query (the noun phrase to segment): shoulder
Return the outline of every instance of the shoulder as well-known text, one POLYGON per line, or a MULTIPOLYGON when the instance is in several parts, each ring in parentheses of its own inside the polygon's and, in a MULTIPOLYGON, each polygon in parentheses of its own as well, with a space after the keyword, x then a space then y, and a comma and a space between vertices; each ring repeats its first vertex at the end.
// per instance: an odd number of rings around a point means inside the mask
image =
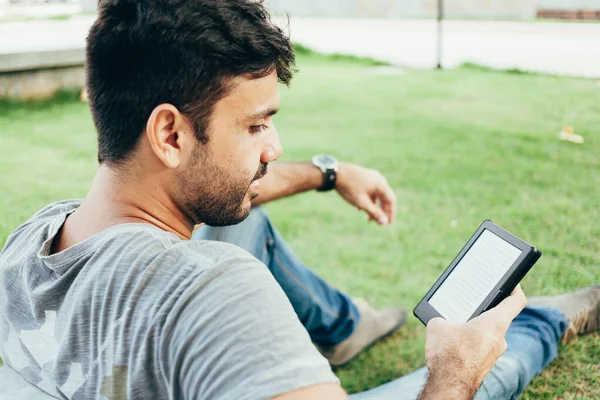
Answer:
POLYGON ((58 229, 68 214, 77 209, 82 202, 79 200, 66 200, 50 204, 35 213, 13 231, 7 238, 5 245, 0 254, 5 255, 10 250, 15 253, 10 256, 17 255, 23 255, 24 249, 33 249, 40 246, 45 240, 52 229, 58 229))
POLYGON ((42 225, 46 225, 62 216, 66 217, 70 213, 76 210, 80 206, 81 202, 80 200, 65 200, 49 204, 29 217, 25 222, 14 230, 10 236, 16 236, 29 229, 34 229, 42 225))
POLYGON ((175 235, 153 226, 141 226, 137 224, 121 226, 106 233, 94 246, 90 265, 102 264, 106 268, 94 268, 89 277, 102 281, 108 278, 106 271, 111 270, 111 277, 127 283, 130 288, 143 286, 144 290, 138 292, 140 298, 152 303, 159 298, 176 309, 191 297, 200 296, 204 305, 219 301, 223 296, 233 290, 238 292, 260 283, 277 285, 266 266, 247 251, 231 244, 216 241, 182 240, 175 235))
POLYGON ((218 265, 225 269, 228 266, 234 266, 239 263, 247 263, 257 265, 263 264, 251 254, 245 250, 235 245, 223 242, 203 240, 186 240, 175 244, 168 249, 168 252, 191 262, 198 262, 207 263, 214 266, 218 265))
POLYGON ((178 387, 184 398, 234 398, 238 399, 267 398, 317 384, 338 382, 327 361, 319 354, 285 294, 265 265, 245 251, 234 246, 210 242, 196 242, 185 246, 186 259, 198 261, 208 256, 213 263, 210 269, 189 282, 184 291, 178 294, 177 301, 169 310, 168 316, 161 330, 161 361, 165 370, 175 370, 171 384, 178 387), (182 370, 176 366, 186 366, 182 370))
POLYGON ((267 295, 274 290, 279 294, 280 289, 267 267, 260 261, 244 249, 231 244, 221 242, 193 240, 179 243, 165 250, 163 256, 177 261, 168 264, 177 266, 177 271, 170 271, 187 277, 182 283, 183 297, 192 296, 201 296, 203 304, 219 303, 228 300, 232 297, 244 296, 247 300, 251 299, 250 293, 260 288, 264 290, 263 294, 267 295))
POLYGON ((27 225, 31 223, 39 222, 44 221, 55 218, 61 215, 66 215, 74 211, 81 205, 82 201, 77 199, 73 199, 71 200, 64 200, 52 203, 44 207, 32 215, 23 225, 27 225))

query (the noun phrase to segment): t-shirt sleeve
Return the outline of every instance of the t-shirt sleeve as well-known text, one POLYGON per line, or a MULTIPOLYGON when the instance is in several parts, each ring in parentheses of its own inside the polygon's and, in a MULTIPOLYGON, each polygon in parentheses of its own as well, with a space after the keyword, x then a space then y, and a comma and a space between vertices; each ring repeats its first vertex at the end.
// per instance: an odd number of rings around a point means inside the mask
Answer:
POLYGON ((326 360, 315 348, 286 296, 267 268, 252 256, 243 254, 227 260, 205 272, 203 277, 189 286, 178 301, 182 305, 173 317, 173 327, 165 342, 167 358, 164 372, 169 376, 174 398, 191 399, 268 399, 287 392, 322 383, 340 383, 326 360))

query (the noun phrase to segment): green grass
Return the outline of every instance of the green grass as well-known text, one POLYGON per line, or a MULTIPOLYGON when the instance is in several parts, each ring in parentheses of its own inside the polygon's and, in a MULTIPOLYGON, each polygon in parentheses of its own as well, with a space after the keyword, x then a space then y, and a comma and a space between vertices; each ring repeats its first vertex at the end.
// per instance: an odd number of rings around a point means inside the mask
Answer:
POLYGON ((523 75, 530 75, 543 76, 541 75, 550 76, 555 76, 557 75, 539 73, 537 72, 528 71, 517 68, 499 69, 479 64, 471 62, 465 62, 460 65, 460 69, 467 70, 473 70, 481 72, 500 72, 508 74, 523 75))
MULTIPOLYGON (((380 228, 365 222, 365 218, 334 194, 311 193, 271 204, 267 207, 279 229, 303 260, 333 284, 356 297, 364 297, 378 306, 402 304, 411 310, 482 221, 488 218, 543 249, 545 255, 522 284, 528 294, 553 294, 600 282, 600 135, 600 86, 595 81, 532 75, 509 74, 468 68, 441 72, 408 70, 401 76, 378 75, 368 63, 345 59, 332 60, 314 54, 299 54, 299 76, 282 95, 282 112, 275 118, 285 151, 284 160, 307 160, 315 153, 333 153, 343 160, 377 168, 385 174, 398 195, 398 217, 394 226, 380 228), (559 141, 557 136, 563 125, 571 125, 587 139, 583 146, 559 141)), ((95 137, 87 106, 66 97, 57 102, 24 106, 0 105, 0 246, 8 234, 34 212, 54 200, 84 196, 96 168, 95 137)), ((423 366, 424 327, 412 317, 404 329, 361 355, 355 362, 337 372, 347 390, 354 392, 370 388, 423 366)), ((527 389, 524 399, 600 398, 600 335, 590 335, 560 349, 560 357, 527 389)))
POLYGON ((314 61, 318 60, 332 62, 350 62, 356 65, 373 66, 389 66, 390 63, 372 58, 366 57, 360 57, 348 54, 336 53, 326 55, 315 51, 303 45, 297 43, 293 45, 296 56, 303 57, 309 57, 314 61))

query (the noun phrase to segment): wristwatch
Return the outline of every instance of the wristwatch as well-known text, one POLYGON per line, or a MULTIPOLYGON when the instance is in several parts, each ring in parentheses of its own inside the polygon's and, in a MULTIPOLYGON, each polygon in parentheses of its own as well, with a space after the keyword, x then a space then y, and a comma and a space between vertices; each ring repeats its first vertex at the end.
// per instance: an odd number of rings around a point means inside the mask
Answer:
POLYGON ((316 190, 322 192, 331 190, 335 188, 336 184, 337 173, 339 169, 339 164, 337 160, 333 157, 329 155, 315 155, 312 159, 313 165, 320 169, 323 174, 323 185, 316 190))

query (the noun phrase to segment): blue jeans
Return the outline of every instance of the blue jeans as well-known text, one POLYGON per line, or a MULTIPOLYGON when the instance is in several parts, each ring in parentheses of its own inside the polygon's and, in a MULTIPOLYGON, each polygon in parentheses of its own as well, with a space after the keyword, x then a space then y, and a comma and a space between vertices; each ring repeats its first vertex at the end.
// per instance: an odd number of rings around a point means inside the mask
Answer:
MULTIPOLYGON (((249 217, 238 225, 218 228, 205 226, 195 232, 193 238, 229 242, 245 249, 262 261, 270 270, 287 295, 298 316, 315 343, 325 346, 337 344, 345 339, 353 332, 360 318, 359 311, 348 296, 329 285, 304 265, 294 254, 273 226, 264 210, 259 207, 252 210, 249 217)), ((506 336, 508 349, 485 379, 475 398, 476 400, 495 399, 517 399, 530 381, 556 357, 559 342, 567 326, 567 319, 558 310, 539 308, 526 308, 512 323, 506 336)), ((350 396, 352 400, 416 399, 424 386, 428 373, 425 367, 410 374, 371 390, 350 396)))

